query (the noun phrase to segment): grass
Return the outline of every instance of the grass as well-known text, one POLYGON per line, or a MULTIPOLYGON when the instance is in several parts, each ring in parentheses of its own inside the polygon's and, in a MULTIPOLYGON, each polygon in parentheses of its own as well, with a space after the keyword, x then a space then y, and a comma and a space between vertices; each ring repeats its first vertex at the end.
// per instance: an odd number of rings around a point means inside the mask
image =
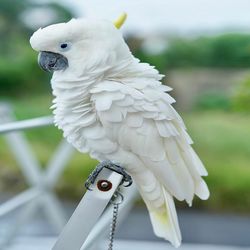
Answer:
MULTIPOLYGON (((243 114, 208 111, 210 112, 189 113, 183 115, 185 121, 189 131, 195 143, 194 147, 208 169, 209 175, 206 179, 212 195, 208 201, 202 201, 195 199, 193 206, 216 211, 221 210, 244 212, 250 212, 250 146, 250 118, 243 114)), ((87 156, 76 152, 58 183, 57 190, 60 195, 66 196, 72 198, 79 198, 83 191, 83 183, 96 162, 87 156)), ((62 137, 61 132, 53 127, 36 129, 25 132, 42 166, 45 166, 49 158, 62 137)), ((25 182, 16 163, 2 137, 0 137, 0 189, 8 188, 12 187, 13 191, 19 190, 25 187, 25 182)), ((50 114, 49 108, 51 101, 51 97, 45 96, 26 98, 12 101, 13 106, 18 119, 25 119, 50 114)))
POLYGON ((217 112, 209 112, 207 113, 198 113, 190 114, 185 116, 187 125, 195 143, 194 147, 208 169, 209 176, 206 178, 211 192, 211 198, 206 202, 202 202, 202 206, 206 206, 207 208, 216 210, 221 209, 226 209, 232 211, 248 212, 250 208, 250 146, 250 118, 243 114, 236 114, 217 112))

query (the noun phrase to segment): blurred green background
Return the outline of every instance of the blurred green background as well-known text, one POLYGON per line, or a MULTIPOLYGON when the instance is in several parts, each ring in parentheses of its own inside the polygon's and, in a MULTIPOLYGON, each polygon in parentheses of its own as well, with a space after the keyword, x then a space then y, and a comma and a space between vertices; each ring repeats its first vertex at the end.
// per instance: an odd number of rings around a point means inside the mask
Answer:
MULTIPOLYGON (((232 211, 242 213, 249 213, 250 209, 250 89, 250 34, 244 33, 223 34, 186 37, 173 35, 161 38, 161 44, 166 45, 157 51, 150 49, 150 39, 127 35, 126 39, 133 53, 142 60, 156 66, 166 76, 164 82, 174 88, 172 94, 177 100, 175 107, 182 115, 190 133, 195 143, 194 147, 207 168, 210 175, 206 178, 212 195, 208 201, 200 201, 196 198, 193 207, 217 211, 232 211)), ((52 98, 49 81, 51 76, 41 71, 37 64, 37 54, 31 48, 29 44, 29 38, 35 28, 29 26, 23 17, 25 13, 39 9, 49 10, 53 14, 48 23, 52 23, 69 20, 74 15, 71 11, 57 4, 39 4, 25 0, 13 0, 11 5, 7 0, 0 0, 0 7, 0 101, 10 103, 18 120, 52 114, 50 108, 52 98)), ((84 181, 96 163, 87 156, 76 152, 69 165, 66 169, 56 188, 58 193, 63 197, 71 199, 77 199, 82 195, 84 181)), ((3 136, 0 136, 0 192, 18 192, 26 188, 26 184, 18 167, 6 144, 3 136)), ((63 136, 56 128, 51 127, 29 131, 25 133, 41 163, 45 166, 49 158, 63 136)))

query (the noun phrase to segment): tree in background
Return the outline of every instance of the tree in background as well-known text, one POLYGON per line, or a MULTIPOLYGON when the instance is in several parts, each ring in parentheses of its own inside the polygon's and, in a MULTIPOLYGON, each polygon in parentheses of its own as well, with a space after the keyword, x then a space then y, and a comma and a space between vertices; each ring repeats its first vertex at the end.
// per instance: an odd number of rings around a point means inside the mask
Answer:
POLYGON ((30 47, 29 42, 29 38, 35 28, 27 24, 32 24, 37 20, 28 20, 24 18, 27 16, 35 10, 45 8, 50 10, 54 13, 52 22, 68 21, 72 15, 67 9, 57 4, 43 4, 43 5, 34 3, 28 0, 12 0, 11 2, 8 0, 0 0, 0 35, 1 39, 0 44, 0 95, 21 95, 31 91, 40 91, 47 88, 48 76, 41 71, 37 66, 37 56, 30 47))
MULTIPOLYGON (((130 43, 135 50, 137 55, 143 62, 148 62, 162 72, 168 75, 169 70, 181 68, 183 69, 198 68, 223 69, 250 69, 250 34, 220 34, 222 35, 197 37, 193 38, 175 37, 169 38, 165 40, 166 45, 164 50, 157 54, 152 53, 143 46, 143 41, 137 39, 137 43, 130 38, 130 43)), ((250 76, 236 89, 236 93, 232 94, 225 91, 207 90, 203 93, 200 93, 196 101, 195 99, 193 108, 197 110, 217 110, 232 111, 232 109, 236 111, 250 111, 250 76)), ((183 84, 186 84, 184 80, 183 84)))
POLYGON ((250 112, 250 76, 248 76, 241 84, 235 94, 232 99, 232 104, 235 111, 248 112, 250 112))
POLYGON ((201 67, 222 68, 250 68, 250 35, 246 34, 223 34, 223 35, 192 38, 172 38, 166 39, 166 49, 162 53, 154 55, 148 53, 140 47, 136 50, 137 56, 143 61, 149 62, 157 67, 161 71, 171 68, 201 67))

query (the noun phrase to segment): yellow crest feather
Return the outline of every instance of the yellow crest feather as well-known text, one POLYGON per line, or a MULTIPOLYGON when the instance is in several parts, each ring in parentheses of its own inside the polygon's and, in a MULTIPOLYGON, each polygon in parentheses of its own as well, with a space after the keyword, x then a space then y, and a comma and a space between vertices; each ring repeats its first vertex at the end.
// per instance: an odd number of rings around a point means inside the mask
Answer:
POLYGON ((127 14, 125 12, 123 13, 119 16, 119 18, 114 22, 114 26, 115 25, 117 29, 121 29, 119 28, 123 25, 127 18, 127 14))

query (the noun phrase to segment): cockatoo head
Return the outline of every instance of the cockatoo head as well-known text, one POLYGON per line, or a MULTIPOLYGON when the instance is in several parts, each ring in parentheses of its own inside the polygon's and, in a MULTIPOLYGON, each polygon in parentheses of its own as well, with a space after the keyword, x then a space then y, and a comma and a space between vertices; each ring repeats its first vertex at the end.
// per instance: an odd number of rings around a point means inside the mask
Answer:
POLYGON ((34 33, 30 39, 30 42, 33 49, 39 52, 38 62, 43 69, 50 72, 59 71, 65 71, 72 68, 75 70, 82 68, 85 66, 93 67, 94 65, 98 65, 102 62, 115 63, 116 58, 122 58, 127 56, 130 54, 127 46, 122 37, 121 33, 118 29, 126 18, 126 16, 121 16, 114 25, 111 21, 91 19, 73 19, 66 23, 60 23, 41 28, 34 33))

